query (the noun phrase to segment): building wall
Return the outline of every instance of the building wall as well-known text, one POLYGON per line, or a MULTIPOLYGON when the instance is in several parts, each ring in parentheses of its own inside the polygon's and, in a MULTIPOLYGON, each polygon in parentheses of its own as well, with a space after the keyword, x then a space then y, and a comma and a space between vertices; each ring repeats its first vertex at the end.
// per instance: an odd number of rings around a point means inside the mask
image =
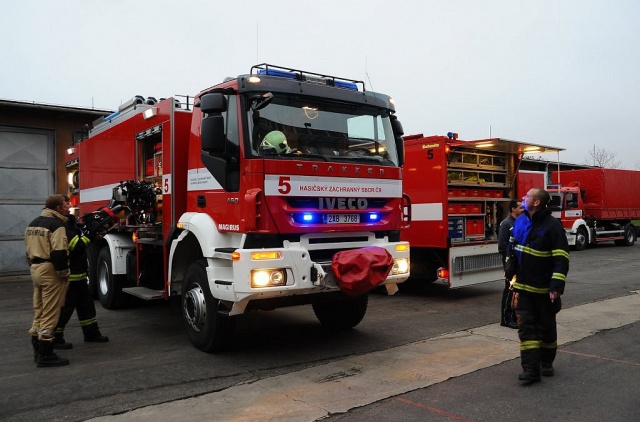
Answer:
POLYGON ((68 160, 66 150, 71 147, 82 130, 86 131, 93 121, 102 116, 110 114, 109 110, 96 110, 9 101, 0 100, 0 165, 5 185, 0 187, 0 207, 3 215, 0 224, 0 276, 28 273, 28 269, 24 254, 24 231, 29 222, 40 213, 48 196, 55 193, 67 193, 69 189, 65 164, 68 160))

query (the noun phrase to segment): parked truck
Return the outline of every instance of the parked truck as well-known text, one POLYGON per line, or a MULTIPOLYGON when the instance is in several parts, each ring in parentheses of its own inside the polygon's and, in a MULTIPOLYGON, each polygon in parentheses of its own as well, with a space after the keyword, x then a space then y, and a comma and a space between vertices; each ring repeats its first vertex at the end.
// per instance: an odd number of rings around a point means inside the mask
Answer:
POLYGON ((640 171, 598 168, 589 169, 571 170, 552 173, 553 186, 549 186, 548 190, 551 196, 550 206, 555 217, 560 219, 565 229, 569 244, 576 250, 583 250, 586 246, 608 241, 614 241, 616 245, 627 246, 634 245, 636 238, 636 230, 631 220, 640 219, 640 171))
POLYGON ((470 141, 457 140, 457 134, 450 133, 446 136, 433 136, 413 135, 405 137, 404 191, 411 197, 411 226, 401 233, 401 238, 411 243, 411 284, 441 280, 454 288, 503 279, 502 261, 498 252, 497 235, 500 222, 509 215, 509 201, 516 198, 520 164, 523 154, 550 152, 556 152, 562 149, 498 138, 470 141))
POLYGON ((391 97, 365 90, 364 82, 264 64, 253 66, 249 72, 197 93, 193 110, 175 98, 162 99, 136 97, 111 115, 97 122, 86 139, 72 148, 69 164, 70 180, 79 215, 112 214, 114 223, 103 239, 91 247, 89 277, 103 307, 110 309, 126 306, 132 296, 149 300, 181 296, 182 317, 191 343, 202 351, 216 351, 228 347, 235 317, 251 309, 267 310, 290 305, 311 304, 319 322, 332 328, 351 328, 359 323, 367 310, 367 289, 382 282, 392 294, 409 275, 409 243, 400 240, 400 230, 408 224, 408 199, 402 193, 403 139, 391 97), (349 283, 357 284, 358 289, 348 291, 349 283))

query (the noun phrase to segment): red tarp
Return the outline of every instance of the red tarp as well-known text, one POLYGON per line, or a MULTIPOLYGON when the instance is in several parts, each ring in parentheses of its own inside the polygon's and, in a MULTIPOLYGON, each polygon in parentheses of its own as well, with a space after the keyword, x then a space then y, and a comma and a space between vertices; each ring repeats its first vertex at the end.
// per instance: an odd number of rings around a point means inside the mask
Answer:
POLYGON ((355 296, 365 293, 385 281, 393 265, 393 259, 390 253, 386 249, 379 247, 372 246, 363 248, 338 252, 333 257, 332 264, 332 268, 337 280, 339 288, 348 295, 355 296))

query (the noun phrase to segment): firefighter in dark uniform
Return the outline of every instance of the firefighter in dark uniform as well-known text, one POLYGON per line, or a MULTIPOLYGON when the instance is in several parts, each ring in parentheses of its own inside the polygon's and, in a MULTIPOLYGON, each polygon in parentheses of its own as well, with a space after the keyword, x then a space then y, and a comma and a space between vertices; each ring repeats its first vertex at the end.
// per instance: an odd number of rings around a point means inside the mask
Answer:
POLYGON ((552 376, 554 372, 553 364, 557 348, 557 338, 556 315, 561 307, 560 297, 564 292, 566 276, 569 269, 569 249, 565 231, 560 223, 547 207, 550 198, 548 192, 539 188, 533 188, 522 198, 523 214, 516 219, 510 240, 509 259, 515 261, 515 267, 507 265, 516 276, 512 284, 514 291, 512 307, 516 312, 518 319, 522 372, 518 379, 528 382, 538 382, 541 376, 552 376))
POLYGON ((68 261, 67 240, 65 226, 67 219, 64 215, 68 213, 63 196, 59 195, 52 195, 46 201, 45 207, 40 216, 30 223, 25 232, 25 239, 26 257, 29 265, 34 288, 33 300, 34 312, 34 318, 29 332, 34 350, 34 358, 38 367, 60 366, 69 364, 69 359, 58 357, 53 351, 54 331, 59 318, 61 308, 64 302, 70 272, 68 261))
MULTIPOLYGON (((108 342, 108 337, 102 335, 99 329, 96 317, 96 309, 87 284, 87 273, 88 269, 87 250, 90 244, 90 239, 102 238, 103 233, 93 233, 89 231, 85 232, 78 227, 76 217, 70 213, 67 217, 66 233, 68 240, 68 244, 70 268, 69 285, 64 306, 62 308, 60 318, 55 330, 54 349, 72 349, 72 344, 65 341, 64 336, 64 330, 75 309, 83 332, 85 342, 108 342)), ((64 197, 67 202, 70 198, 64 197)))
MULTIPOLYGON (((508 217, 502 221, 499 227, 498 242, 498 250, 502 258, 503 266, 505 265, 509 240, 511 236, 511 230, 517 217, 521 215, 523 211, 520 201, 512 200, 509 205, 509 209, 510 213, 508 217)), ((502 297, 501 306, 501 320, 500 325, 515 329, 517 329, 517 322, 515 313, 511 308, 512 291, 510 284, 510 279, 505 278, 505 284, 502 297)))

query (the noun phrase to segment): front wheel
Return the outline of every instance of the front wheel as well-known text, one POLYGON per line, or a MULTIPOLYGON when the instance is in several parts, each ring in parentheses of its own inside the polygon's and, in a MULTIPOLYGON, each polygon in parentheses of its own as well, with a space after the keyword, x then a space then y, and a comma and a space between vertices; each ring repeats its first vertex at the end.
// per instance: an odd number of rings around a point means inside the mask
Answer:
POLYGON ((125 285, 126 281, 126 275, 114 275, 112 268, 111 254, 108 247, 103 247, 98 254, 96 261, 95 281, 91 280, 96 284, 98 298, 105 309, 115 309, 124 307, 130 305, 132 297, 122 291, 122 289, 125 285))
POLYGON ((182 302, 182 312, 184 324, 191 343, 198 349, 205 352, 219 352, 229 347, 233 333, 233 318, 218 313, 219 301, 213 297, 210 290, 206 272, 206 261, 196 261, 191 264, 186 271, 183 283, 182 302))
POLYGON ((585 249, 588 241, 588 236, 587 231, 583 228, 585 227, 580 227, 577 231, 574 249, 575 248, 576 251, 581 251, 585 249))
POLYGON ((323 326, 333 330, 343 330, 353 328, 361 322, 366 312, 368 304, 368 295, 364 294, 356 297, 345 297, 344 299, 332 301, 320 301, 313 303, 313 309, 317 318, 323 326))

